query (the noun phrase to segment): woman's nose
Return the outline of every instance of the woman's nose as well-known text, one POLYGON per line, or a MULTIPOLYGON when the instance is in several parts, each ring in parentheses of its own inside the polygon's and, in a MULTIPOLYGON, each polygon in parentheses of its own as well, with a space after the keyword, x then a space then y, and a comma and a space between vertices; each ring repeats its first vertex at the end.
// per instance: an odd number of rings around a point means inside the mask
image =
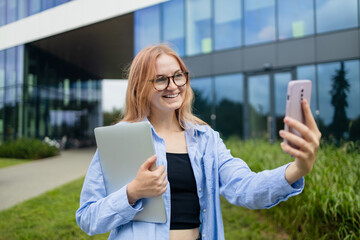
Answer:
POLYGON ((174 89, 178 88, 175 84, 173 78, 171 78, 173 77, 169 78, 169 82, 170 81, 167 89, 174 89))

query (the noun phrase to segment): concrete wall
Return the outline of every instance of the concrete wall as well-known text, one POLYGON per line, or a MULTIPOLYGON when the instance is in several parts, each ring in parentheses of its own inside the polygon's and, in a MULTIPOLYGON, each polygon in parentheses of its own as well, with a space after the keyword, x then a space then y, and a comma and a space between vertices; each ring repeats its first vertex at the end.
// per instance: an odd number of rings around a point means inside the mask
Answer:
POLYGON ((338 61, 344 59, 356 59, 360 58, 360 29, 346 30, 307 37, 299 39, 295 39, 275 42, 267 44, 248 46, 240 48, 203 55, 195 56, 184 58, 184 60, 191 72, 193 77, 202 77, 214 75, 243 72, 260 71, 264 70, 264 65, 270 65, 272 69, 279 69, 293 66, 318 63, 323 62, 338 61))

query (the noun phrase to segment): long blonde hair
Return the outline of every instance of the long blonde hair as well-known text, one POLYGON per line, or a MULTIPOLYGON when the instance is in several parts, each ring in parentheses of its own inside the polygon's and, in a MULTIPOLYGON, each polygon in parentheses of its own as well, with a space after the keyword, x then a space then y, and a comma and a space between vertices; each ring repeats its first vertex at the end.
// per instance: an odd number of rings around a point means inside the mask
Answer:
MULTIPOLYGON (((160 55, 165 54, 174 57, 179 64, 182 71, 184 72, 188 72, 186 66, 176 52, 166 45, 161 44, 159 45, 150 46, 141 50, 134 59, 130 67, 128 77, 128 85, 126 95, 126 103, 123 121, 136 122, 140 121, 150 114, 150 103, 148 100, 148 96, 153 87, 153 86, 148 80, 155 78, 156 74, 155 70, 156 68, 156 60, 160 55)), ((194 94, 190 85, 190 76, 187 85, 186 83, 185 99, 180 108, 176 110, 176 115, 180 125, 183 129, 185 121, 195 124, 207 124, 203 121, 192 114, 192 106, 194 98, 194 94)))

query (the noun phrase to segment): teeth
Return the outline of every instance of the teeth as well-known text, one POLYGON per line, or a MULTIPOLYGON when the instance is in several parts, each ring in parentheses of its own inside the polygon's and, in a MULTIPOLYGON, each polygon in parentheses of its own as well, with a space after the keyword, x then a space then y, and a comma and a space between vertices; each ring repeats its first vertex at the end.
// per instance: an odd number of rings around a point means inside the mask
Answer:
POLYGON ((175 95, 166 95, 163 97, 170 98, 174 98, 178 96, 178 94, 173 94, 175 95))

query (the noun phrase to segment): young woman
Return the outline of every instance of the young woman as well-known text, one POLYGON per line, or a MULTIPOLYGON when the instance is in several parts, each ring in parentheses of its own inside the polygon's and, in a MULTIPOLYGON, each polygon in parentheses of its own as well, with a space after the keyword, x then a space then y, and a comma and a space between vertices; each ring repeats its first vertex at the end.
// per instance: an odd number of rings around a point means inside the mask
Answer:
POLYGON ((193 98, 188 71, 183 62, 173 50, 163 44, 143 49, 135 58, 130 68, 126 102, 125 118, 119 124, 126 122, 148 121, 151 123, 156 155, 144 161, 133 181, 117 191, 107 196, 105 191, 103 175, 98 153, 95 154, 85 179, 80 200, 80 207, 75 214, 79 226, 90 235, 112 231, 108 239, 169 239, 173 240, 224 239, 224 233, 220 202, 220 194, 224 196, 230 203, 252 209, 269 208, 302 192, 304 185, 303 176, 309 173, 313 166, 321 135, 314 120, 308 104, 304 101, 302 105, 306 120, 306 125, 289 118, 284 119, 285 123, 299 131, 305 138, 301 138, 280 130, 280 136, 297 145, 301 149, 296 149, 284 143, 281 144, 282 149, 296 158, 293 162, 275 169, 256 173, 252 172, 244 161, 231 155, 217 132, 211 129, 208 125, 192 114, 191 109, 193 98), (131 221, 133 217, 142 209, 142 199, 163 195, 167 214, 167 222, 163 224, 131 221), (149 168, 155 161, 158 165, 154 171, 149 168))

